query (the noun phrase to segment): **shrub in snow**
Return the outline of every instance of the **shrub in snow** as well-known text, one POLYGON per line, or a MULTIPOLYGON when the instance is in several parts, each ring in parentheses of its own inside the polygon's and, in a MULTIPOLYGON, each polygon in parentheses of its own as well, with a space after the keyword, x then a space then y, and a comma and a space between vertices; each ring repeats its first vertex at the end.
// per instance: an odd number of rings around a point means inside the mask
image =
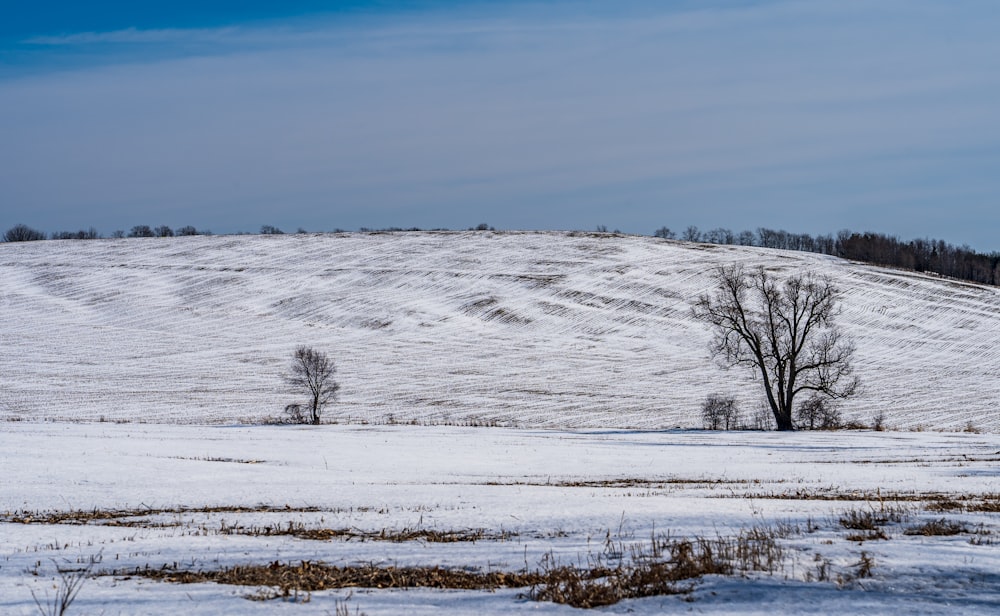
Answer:
POLYGON ((817 429, 835 429, 840 428, 842 424, 840 412, 831 404, 822 398, 815 396, 808 399, 800 405, 797 412, 798 427, 812 430, 817 429))
POLYGON ((707 398, 702 407, 702 415, 705 428, 713 430, 724 429, 728 430, 737 426, 738 410, 737 404, 735 398, 721 394, 711 394, 707 398))

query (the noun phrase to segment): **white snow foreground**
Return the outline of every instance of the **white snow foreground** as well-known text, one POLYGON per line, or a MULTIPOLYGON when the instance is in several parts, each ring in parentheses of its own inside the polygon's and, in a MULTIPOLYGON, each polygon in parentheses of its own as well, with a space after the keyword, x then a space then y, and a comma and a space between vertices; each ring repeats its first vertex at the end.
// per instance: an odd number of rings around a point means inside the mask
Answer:
POLYGON ((123 420, 180 423, 256 423, 294 401, 280 379, 296 346, 308 345, 329 353, 338 364, 342 395, 326 419, 343 422, 510 425, 523 427, 664 428, 698 426, 700 405, 710 392, 735 394, 746 414, 761 406, 759 384, 745 371, 722 372, 707 355, 708 330, 690 317, 691 304, 709 287, 715 267, 736 262, 767 267, 781 274, 809 272, 831 277, 844 292, 842 326, 857 344, 856 371, 866 385, 863 394, 843 407, 847 418, 869 424, 873 415, 883 411, 890 428, 999 429, 1000 291, 994 288, 857 264, 813 254, 674 242, 642 237, 559 233, 420 233, 197 237, 0 244, 0 376, 0 419, 123 420))
POLYGON ((3 424, 0 434, 0 614, 37 614, 32 595, 52 598, 61 582, 56 571, 94 564, 77 597, 69 614, 337 614, 434 614, 581 613, 571 607, 526 599, 527 590, 327 589, 261 601, 271 589, 207 583, 179 584, 134 575, 136 569, 207 571, 238 565, 311 562, 333 565, 438 566, 475 571, 514 571, 538 566, 547 555, 569 565, 609 562, 656 537, 730 537, 749 527, 786 529, 777 541, 787 554, 775 572, 703 577, 689 594, 635 598, 596 610, 600 613, 812 614, 983 614, 1000 612, 1000 520, 996 512, 975 511, 975 503, 1000 503, 996 487, 1000 435, 850 432, 830 433, 575 431, 409 426, 245 427, 23 422, 3 424), (385 541, 377 536, 407 530, 484 531, 478 540, 441 543, 421 540, 385 541), (881 538, 857 539, 839 520, 849 512, 895 515, 880 527, 881 538), (349 530, 354 537, 312 538, 263 531, 290 528, 349 530), (949 537, 906 534, 941 517, 962 529, 949 537))

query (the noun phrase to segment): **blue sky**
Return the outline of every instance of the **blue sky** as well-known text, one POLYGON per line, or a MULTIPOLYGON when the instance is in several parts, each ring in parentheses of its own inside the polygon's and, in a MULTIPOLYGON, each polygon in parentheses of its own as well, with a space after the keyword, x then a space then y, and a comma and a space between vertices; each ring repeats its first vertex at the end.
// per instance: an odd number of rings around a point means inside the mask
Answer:
POLYGON ((22 222, 51 232, 93 226, 106 233, 139 224, 199 227, 225 233, 273 224, 287 230, 401 226, 465 228, 483 221, 500 228, 591 229, 598 225, 646 234, 661 226, 746 229, 762 226, 813 233, 868 229, 910 238, 931 236, 985 251, 1000 250, 1000 37, 1000 4, 991 1, 851 0, 691 2, 442 2, 286 2, 276 11, 269 2, 19 3, 0 24, 0 228, 22 222))

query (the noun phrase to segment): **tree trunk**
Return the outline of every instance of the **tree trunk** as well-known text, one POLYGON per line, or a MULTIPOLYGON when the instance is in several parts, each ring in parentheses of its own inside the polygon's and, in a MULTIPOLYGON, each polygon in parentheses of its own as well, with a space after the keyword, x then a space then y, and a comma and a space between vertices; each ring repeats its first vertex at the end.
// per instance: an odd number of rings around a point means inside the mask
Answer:
POLYGON ((794 431, 794 425, 791 416, 791 412, 778 409, 772 408, 776 423, 776 429, 779 431, 794 431))

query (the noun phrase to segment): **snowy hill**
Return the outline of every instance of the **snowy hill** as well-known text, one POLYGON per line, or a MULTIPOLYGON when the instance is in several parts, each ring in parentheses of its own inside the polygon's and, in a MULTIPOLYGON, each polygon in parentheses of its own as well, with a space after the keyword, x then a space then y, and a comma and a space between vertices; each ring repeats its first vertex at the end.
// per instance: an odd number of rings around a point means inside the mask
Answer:
POLYGON ((844 292, 842 324, 857 344, 856 370, 866 386, 863 394, 843 407, 846 415, 866 422, 881 408, 892 427, 1000 429, 1000 289, 853 263, 819 255, 604 235, 553 233, 423 233, 197 237, 0 244, 0 418, 129 419, 156 422, 231 423, 276 416, 292 400, 280 378, 296 345, 309 345, 328 352, 337 360, 342 396, 325 417, 343 421, 451 423, 478 422, 520 426, 656 428, 699 425, 698 406, 712 391, 737 394, 746 413, 760 405, 759 385, 744 371, 719 369, 707 355, 708 330, 690 317, 691 303, 709 284, 714 267, 737 261, 785 272, 810 271, 831 277, 844 292))

